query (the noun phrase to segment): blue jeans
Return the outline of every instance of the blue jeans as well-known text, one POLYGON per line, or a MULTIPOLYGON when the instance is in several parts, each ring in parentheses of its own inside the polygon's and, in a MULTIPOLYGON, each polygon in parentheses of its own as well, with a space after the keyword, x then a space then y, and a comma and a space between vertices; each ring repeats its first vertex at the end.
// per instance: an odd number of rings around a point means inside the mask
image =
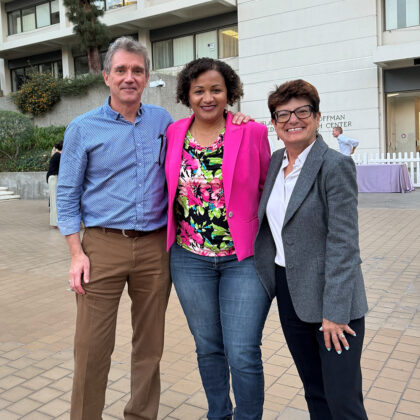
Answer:
POLYGON ((264 378, 260 347, 263 328, 271 302, 257 275, 252 257, 238 261, 236 255, 223 257, 205 257, 190 252, 175 244, 171 247, 170 264, 172 280, 195 341, 199 369, 209 406, 208 419, 223 420, 232 416, 232 403, 229 396, 230 387, 229 378, 229 367, 232 379, 232 385, 236 403, 235 420, 258 420, 262 417, 264 397, 264 378))

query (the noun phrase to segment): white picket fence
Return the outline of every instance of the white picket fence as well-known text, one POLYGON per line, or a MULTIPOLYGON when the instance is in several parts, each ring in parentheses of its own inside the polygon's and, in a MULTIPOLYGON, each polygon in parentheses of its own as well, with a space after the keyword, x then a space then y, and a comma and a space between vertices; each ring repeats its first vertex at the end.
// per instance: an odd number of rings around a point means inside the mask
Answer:
POLYGON ((415 153, 411 152, 409 154, 406 152, 404 153, 392 153, 392 156, 390 153, 382 154, 377 153, 368 155, 367 153, 361 154, 356 154, 352 155, 353 158, 356 164, 406 164, 414 187, 420 187, 420 152, 415 153))

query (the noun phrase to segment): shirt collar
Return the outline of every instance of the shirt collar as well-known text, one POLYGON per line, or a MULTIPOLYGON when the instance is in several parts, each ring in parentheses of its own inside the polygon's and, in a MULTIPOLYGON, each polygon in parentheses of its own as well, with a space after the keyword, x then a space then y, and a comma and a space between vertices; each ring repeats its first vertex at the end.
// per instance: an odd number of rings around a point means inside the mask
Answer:
MULTIPOLYGON (((316 140, 313 142, 302 151, 298 156, 293 166, 295 168, 303 167, 304 164, 308 155, 316 140)), ((287 149, 285 149, 285 152, 283 158, 282 168, 284 168, 288 165, 289 161, 288 160, 287 149)))
MULTIPOLYGON (((106 100, 104 105, 105 109, 105 112, 112 118, 116 120, 121 119, 124 117, 119 113, 111 108, 110 103, 111 97, 109 96, 106 100)), ((137 116, 139 117, 142 115, 143 111, 142 103, 140 103, 140 106, 138 110, 137 111, 137 116)))

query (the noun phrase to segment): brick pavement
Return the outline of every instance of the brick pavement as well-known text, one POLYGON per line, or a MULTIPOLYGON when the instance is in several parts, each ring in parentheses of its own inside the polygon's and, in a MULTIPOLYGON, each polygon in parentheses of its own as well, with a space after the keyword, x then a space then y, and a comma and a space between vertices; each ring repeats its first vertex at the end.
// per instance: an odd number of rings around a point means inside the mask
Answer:
MULTIPOLYGON (((74 296, 67 288, 68 255, 65 242, 57 230, 49 228, 46 201, 22 201, 0 203, 0 420, 23 419, 34 420, 53 419, 68 420, 72 372, 72 344, 75 313, 74 296)), ((370 420, 409 420, 420 419, 420 291, 419 287, 420 265, 420 207, 406 208, 380 208, 365 202, 360 214, 361 247, 370 311, 367 317, 365 348, 363 355, 364 391, 370 420)), ((189 420, 205 418, 206 403, 197 368, 193 343, 176 296, 172 293, 167 314, 166 342, 162 365, 162 392, 159 418, 189 420)), ((264 330, 263 349, 266 383, 266 398, 264 420, 308 420, 301 383, 285 344, 275 309, 273 305, 264 330)), ((122 298, 118 321, 117 337, 109 381, 103 420, 122 419, 123 407, 128 397, 129 383, 130 331, 129 300, 126 294, 122 298)), ((402 200, 402 195, 395 194, 391 200, 402 200)))

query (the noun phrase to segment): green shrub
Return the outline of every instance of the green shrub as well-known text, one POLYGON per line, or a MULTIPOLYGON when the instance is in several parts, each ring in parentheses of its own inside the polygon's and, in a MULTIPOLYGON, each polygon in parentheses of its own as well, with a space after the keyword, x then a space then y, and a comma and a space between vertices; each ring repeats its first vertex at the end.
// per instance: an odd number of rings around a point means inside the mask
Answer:
POLYGON ((51 157, 50 150, 29 150, 22 153, 17 159, 11 160, 0 160, 0 171, 21 172, 40 171, 44 171, 48 170, 49 162, 51 157))
POLYGON ((31 148, 41 150, 51 150, 54 145, 64 139, 65 126, 60 126, 38 127, 36 126, 34 129, 33 134, 30 140, 31 148))
POLYGON ((20 113, 11 111, 0 111, 0 154, 7 157, 10 160, 16 159, 19 155, 20 151, 24 149, 30 144, 30 139, 33 134, 33 125, 30 119, 26 116, 20 113))
POLYGON ((60 97, 58 86, 58 80, 53 77, 51 73, 39 73, 35 71, 30 74, 25 82, 17 92, 12 95, 13 101, 22 113, 29 113, 35 116, 41 115, 52 109, 53 106, 59 101, 60 97))
POLYGON ((101 74, 89 74, 91 73, 73 78, 65 78, 59 81, 59 90, 61 95, 66 96, 73 96, 86 95, 90 87, 104 85, 104 81, 101 74))

